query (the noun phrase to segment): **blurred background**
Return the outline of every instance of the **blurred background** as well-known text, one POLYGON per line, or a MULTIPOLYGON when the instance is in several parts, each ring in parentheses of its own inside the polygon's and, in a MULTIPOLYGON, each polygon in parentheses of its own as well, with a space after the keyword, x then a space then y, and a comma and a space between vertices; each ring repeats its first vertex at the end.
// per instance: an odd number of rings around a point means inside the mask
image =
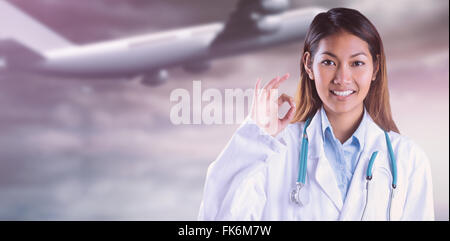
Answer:
MULTIPOLYGON (((258 76, 267 81, 275 76, 289 72, 292 76, 279 89, 293 97, 299 76, 300 52, 304 44, 303 40, 270 48, 214 60, 210 69, 200 73, 188 73, 177 67, 169 69, 170 75, 166 83, 152 88, 136 80, 124 78, 82 79, 26 74, 0 76, 0 220, 196 220, 200 205, 207 168, 225 146, 238 125, 173 125, 170 120, 170 92, 179 87, 192 91, 192 80, 202 80, 202 89, 252 88, 258 76)), ((402 134, 411 138, 423 148, 430 159, 433 177, 436 220, 449 220, 449 3, 445 0, 385 0, 381 1, 363 0, 292 0, 291 9, 316 6, 326 9, 337 7, 355 8, 368 17, 376 26, 384 41, 393 115, 402 134)), ((149 0, 82 0, 78 1, 60 0, 11 0, 10 2, 72 42, 80 45, 196 25, 226 21, 238 2, 234 0, 149 0)))

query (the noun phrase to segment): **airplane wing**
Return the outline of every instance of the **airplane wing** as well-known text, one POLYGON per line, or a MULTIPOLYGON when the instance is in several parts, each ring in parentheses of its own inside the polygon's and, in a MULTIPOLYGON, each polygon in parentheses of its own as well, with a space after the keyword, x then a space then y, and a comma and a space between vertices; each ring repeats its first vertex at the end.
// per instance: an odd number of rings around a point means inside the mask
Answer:
POLYGON ((22 45, 27 46, 33 51, 38 52, 44 52, 53 49, 65 48, 73 45, 73 44, 35 19, 29 16, 13 5, 4 0, 0 0, 0 5, 1 15, 4 20, 0 21, 0 39, 13 39, 22 43, 22 45))
POLYGON ((0 0, 0 7, 2 19, 0 22, 0 64, 0 69, 8 67, 13 69, 17 66, 20 66, 20 69, 27 69, 32 68, 35 63, 45 60, 46 56, 44 55, 45 51, 72 46, 72 43, 71 43, 41 23, 29 16, 13 5, 4 0, 0 0))

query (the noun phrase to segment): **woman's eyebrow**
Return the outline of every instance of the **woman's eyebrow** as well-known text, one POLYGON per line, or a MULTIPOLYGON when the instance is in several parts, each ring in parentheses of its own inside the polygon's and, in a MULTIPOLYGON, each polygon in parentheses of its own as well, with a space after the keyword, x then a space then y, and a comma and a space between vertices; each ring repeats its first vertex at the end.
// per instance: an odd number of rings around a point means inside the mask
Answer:
POLYGON ((325 51, 320 54, 324 55, 326 55, 324 54, 329 55, 333 57, 337 58, 338 57, 334 54, 328 51, 325 51))
POLYGON ((354 57, 359 55, 363 55, 367 57, 367 55, 363 52, 360 52, 356 53, 350 56, 350 57, 354 57))
MULTIPOLYGON (((320 54, 323 54, 329 55, 331 56, 335 58, 336 58, 338 57, 334 54, 328 51, 325 51, 320 54)), ((352 54, 350 57, 352 58, 359 55, 363 55, 367 57, 367 55, 363 52, 357 52, 359 53, 352 54)))

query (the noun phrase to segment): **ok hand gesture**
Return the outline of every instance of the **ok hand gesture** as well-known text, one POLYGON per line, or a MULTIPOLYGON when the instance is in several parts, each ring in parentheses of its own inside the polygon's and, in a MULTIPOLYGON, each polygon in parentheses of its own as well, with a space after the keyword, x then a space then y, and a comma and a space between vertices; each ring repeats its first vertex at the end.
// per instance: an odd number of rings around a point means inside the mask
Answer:
POLYGON ((295 106, 293 98, 284 93, 278 96, 278 88, 281 83, 289 77, 288 73, 281 77, 277 77, 268 82, 262 89, 260 89, 261 79, 257 80, 255 87, 251 111, 251 118, 255 121, 258 126, 274 137, 284 129, 292 118, 293 118, 295 110, 295 106), (284 102, 288 102, 291 108, 281 120, 278 116, 278 109, 284 102))

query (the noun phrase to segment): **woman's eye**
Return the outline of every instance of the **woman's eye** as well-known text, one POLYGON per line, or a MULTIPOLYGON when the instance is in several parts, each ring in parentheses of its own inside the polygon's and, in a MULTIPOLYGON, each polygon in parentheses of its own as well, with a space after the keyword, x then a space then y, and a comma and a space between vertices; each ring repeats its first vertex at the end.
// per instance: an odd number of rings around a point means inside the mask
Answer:
POLYGON ((322 63, 328 66, 329 65, 335 65, 335 63, 333 61, 329 60, 325 60, 323 61, 322 62, 322 63))
POLYGON ((360 61, 357 61, 353 62, 353 65, 356 66, 360 66, 364 65, 364 62, 360 61))

